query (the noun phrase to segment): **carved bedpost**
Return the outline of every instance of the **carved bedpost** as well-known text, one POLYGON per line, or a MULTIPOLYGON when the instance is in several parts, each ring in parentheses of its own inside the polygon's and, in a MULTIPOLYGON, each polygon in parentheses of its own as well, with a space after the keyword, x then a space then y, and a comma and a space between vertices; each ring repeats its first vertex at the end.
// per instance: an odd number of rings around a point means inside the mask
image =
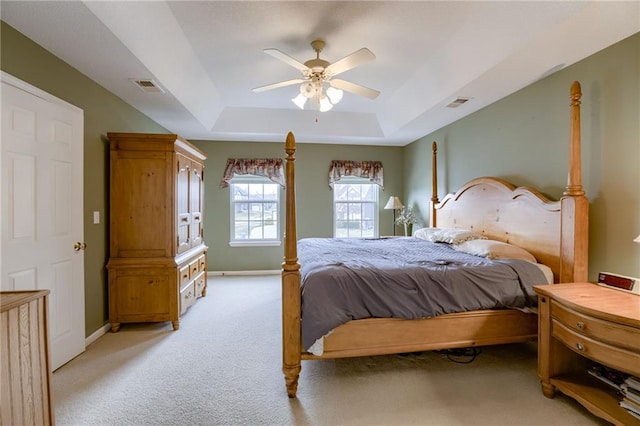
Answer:
POLYGON ((568 183, 561 200, 562 218, 561 231, 562 235, 561 248, 563 261, 560 270, 560 282, 574 282, 587 281, 588 277, 588 213, 589 203, 582 186, 581 159, 581 125, 580 108, 582 92, 578 81, 574 81, 570 90, 571 107, 570 130, 570 141, 568 183), (573 224, 570 230, 568 224, 573 224))
POLYGON ((581 166, 581 122, 580 109, 582 92, 581 87, 578 81, 574 81, 570 90, 571 106, 570 129, 570 143, 569 162, 568 183, 564 195, 571 196, 578 196, 585 195, 582 185, 581 166))
POLYGON ((299 375, 301 368, 301 313, 300 266, 298 262, 297 251, 295 180, 295 153, 296 149, 294 136, 290 131, 286 137, 285 149, 286 155, 285 175, 286 179, 285 202, 285 212, 284 261, 282 265, 282 296, 283 372, 285 376, 286 387, 288 396, 292 398, 296 396, 299 375))
POLYGON ((432 144, 432 188, 431 207, 430 218, 429 222, 431 227, 437 227, 436 214, 436 206, 439 202, 438 194, 437 181, 437 145, 435 141, 432 144))

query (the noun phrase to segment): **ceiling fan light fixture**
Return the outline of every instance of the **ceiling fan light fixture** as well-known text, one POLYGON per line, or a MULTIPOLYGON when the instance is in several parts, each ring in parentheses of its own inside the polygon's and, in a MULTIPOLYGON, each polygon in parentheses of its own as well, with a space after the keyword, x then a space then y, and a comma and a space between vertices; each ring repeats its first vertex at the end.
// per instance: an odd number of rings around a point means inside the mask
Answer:
POLYGON ((311 82, 306 82, 300 85, 300 93, 307 98, 311 98, 315 96, 317 91, 316 85, 313 82, 309 81, 311 82))
POLYGON ((344 92, 341 90, 335 88, 331 86, 327 88, 326 93, 329 98, 329 99, 333 105, 334 105, 338 104, 341 100, 344 92))
POLYGON ((296 97, 292 99, 292 102, 301 109, 304 109, 304 106, 306 102, 307 98, 303 93, 299 93, 296 97))
POLYGON ((371 99, 375 99, 380 92, 348 81, 332 78, 335 76, 365 63, 375 59, 375 55, 367 48, 362 48, 332 63, 320 58, 320 53, 326 44, 323 40, 317 39, 310 43, 317 57, 302 63, 282 51, 273 48, 265 49, 264 52, 299 70, 302 74, 303 79, 292 79, 251 89, 256 93, 291 85, 299 84, 299 94, 291 101, 302 110, 306 106, 312 110, 323 112, 329 111, 340 102, 345 91, 371 99), (306 99, 312 99, 308 104, 306 99))
POLYGON ((326 112, 332 109, 334 105, 327 97, 327 96, 322 95, 319 102, 319 108, 320 112, 326 112))

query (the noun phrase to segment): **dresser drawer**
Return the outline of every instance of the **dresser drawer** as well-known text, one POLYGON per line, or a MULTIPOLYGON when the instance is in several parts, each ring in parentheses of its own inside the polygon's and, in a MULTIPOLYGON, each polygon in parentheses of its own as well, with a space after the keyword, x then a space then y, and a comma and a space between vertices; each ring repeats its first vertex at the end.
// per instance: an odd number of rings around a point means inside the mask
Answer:
POLYGON ((198 266, 199 266, 198 270, 201 272, 206 270, 206 255, 202 254, 198 259, 198 266))
POLYGON ((189 264, 190 277, 193 279, 199 272, 199 264, 198 259, 192 260, 189 264))
POLYGON ((576 332, 553 319, 552 332, 553 336, 575 352, 592 360, 600 362, 619 370, 636 375, 640 375, 640 354, 606 344, 576 332))
POLYGON ((192 281, 185 289, 181 291, 180 296, 180 314, 182 315, 196 301, 195 286, 192 281))
POLYGON ((189 284, 190 280, 190 276, 189 265, 184 265, 179 268, 179 276, 180 290, 182 290, 189 284))
POLYGON ((563 306, 554 300, 551 305, 551 317, 563 324, 567 327, 578 333, 606 343, 640 353, 640 329, 635 328, 620 324, 601 320, 587 316, 563 306))
POLYGON ((206 295, 206 275, 203 271, 200 274, 194 281, 196 296, 197 297, 202 297, 205 293, 206 295))

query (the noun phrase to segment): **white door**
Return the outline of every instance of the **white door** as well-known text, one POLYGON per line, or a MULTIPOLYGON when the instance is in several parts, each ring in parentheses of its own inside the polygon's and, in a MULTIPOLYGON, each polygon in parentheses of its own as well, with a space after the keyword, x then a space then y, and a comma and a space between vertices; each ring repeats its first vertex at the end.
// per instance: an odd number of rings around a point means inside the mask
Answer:
POLYGON ((2 72, 1 99, 1 154, 2 244, 0 254, 0 290, 5 291, 50 289, 49 304, 51 359, 54 370, 85 350, 83 212, 83 111, 7 74, 2 72))

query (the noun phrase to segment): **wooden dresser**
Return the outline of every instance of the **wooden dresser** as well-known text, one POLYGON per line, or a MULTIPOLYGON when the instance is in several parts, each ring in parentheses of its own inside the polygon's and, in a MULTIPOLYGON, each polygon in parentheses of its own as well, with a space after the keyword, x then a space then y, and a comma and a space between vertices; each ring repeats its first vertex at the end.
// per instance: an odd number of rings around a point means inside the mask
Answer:
POLYGON ((110 258, 107 266, 109 277, 109 316, 112 331, 117 332, 121 323, 171 321, 175 331, 179 328, 179 318, 198 298, 206 295, 206 247, 203 240, 204 170, 205 155, 192 144, 175 134, 154 134, 108 133, 110 144, 110 258))
POLYGON ((37 290, 39 291, 0 292, 0 425, 54 425, 54 414, 51 395, 51 368, 49 348, 48 300, 49 290, 37 290))
POLYGON ((615 389, 590 376, 586 370, 595 362, 628 374, 640 376, 640 296, 602 287, 591 283, 569 283, 533 287, 539 296, 539 345, 538 370, 544 395, 551 398, 557 390, 575 399, 594 414, 612 423, 620 425, 640 425, 640 421, 619 406, 615 389))

